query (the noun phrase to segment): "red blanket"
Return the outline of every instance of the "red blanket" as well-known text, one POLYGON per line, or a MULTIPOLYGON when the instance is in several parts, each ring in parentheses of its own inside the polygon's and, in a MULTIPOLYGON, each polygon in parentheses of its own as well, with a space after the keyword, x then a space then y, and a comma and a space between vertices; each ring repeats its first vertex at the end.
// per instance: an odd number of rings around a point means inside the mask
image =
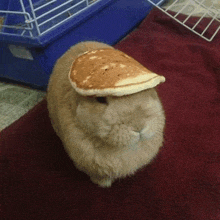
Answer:
POLYGON ((150 220, 220 220, 220 52, 219 48, 220 40, 219 35, 210 43, 198 37, 159 11, 155 9, 142 23, 139 27, 115 47, 130 55, 150 69, 166 77, 166 82, 158 87, 158 91, 164 105, 167 119, 166 124, 164 146, 155 160, 148 166, 132 177, 115 182, 111 188, 107 189, 100 188, 92 183, 87 175, 77 170, 65 152, 59 139, 51 127, 46 106, 46 101, 43 101, 22 118, 0 133, 1 159, 1 187, 2 195, 0 208, 5 219, 9 220, 20 219, 58 220, 63 219, 87 219, 150 220))

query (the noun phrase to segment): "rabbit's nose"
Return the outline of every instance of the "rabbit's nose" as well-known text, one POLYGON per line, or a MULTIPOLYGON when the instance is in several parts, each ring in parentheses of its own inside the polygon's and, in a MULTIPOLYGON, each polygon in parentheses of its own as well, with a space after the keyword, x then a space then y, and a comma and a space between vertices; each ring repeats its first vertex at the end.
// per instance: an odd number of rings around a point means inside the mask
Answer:
POLYGON ((140 133, 138 134, 142 133, 143 129, 144 131, 144 127, 142 126, 135 126, 137 127, 134 127, 131 129, 135 132, 140 133))
POLYGON ((141 133, 143 129, 132 129, 132 131, 138 134, 140 134, 141 133))

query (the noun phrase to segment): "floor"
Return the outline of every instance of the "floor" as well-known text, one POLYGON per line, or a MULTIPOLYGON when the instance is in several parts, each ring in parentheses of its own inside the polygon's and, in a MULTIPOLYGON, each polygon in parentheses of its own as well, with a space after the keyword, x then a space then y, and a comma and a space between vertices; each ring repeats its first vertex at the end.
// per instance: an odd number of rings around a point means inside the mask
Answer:
MULTIPOLYGON (((8 126, 21 117, 26 113, 44 98, 46 93, 41 91, 31 89, 31 88, 21 86, 12 84, 4 83, 0 81, 0 131, 7 127, 8 126)), ((172 8, 173 11, 178 11, 180 7, 187 2, 192 0, 179 0, 177 1, 179 2, 175 4, 175 8, 172 8)), ((204 3, 208 6, 213 2, 218 9, 220 9, 220 0, 205 0, 204 3)), ((182 12, 186 14, 190 13, 191 8, 186 8, 184 12, 182 12)), ((167 2, 167 6, 168 6, 174 2, 177 2, 176 0, 170 0, 167 2)), ((204 10, 204 8, 198 7, 197 9, 199 13, 200 10, 204 10)))
POLYGON ((26 113, 45 97, 45 92, 40 91, 18 85, 11 84, 0 82, 0 131, 7 127, 26 113))

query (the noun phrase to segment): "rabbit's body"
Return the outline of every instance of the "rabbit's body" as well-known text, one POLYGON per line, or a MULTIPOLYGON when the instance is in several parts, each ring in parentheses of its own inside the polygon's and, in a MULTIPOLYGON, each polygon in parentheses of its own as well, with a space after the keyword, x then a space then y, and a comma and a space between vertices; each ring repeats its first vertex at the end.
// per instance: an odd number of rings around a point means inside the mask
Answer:
POLYGON ((163 143, 163 132, 165 124, 165 117, 162 105, 155 89, 154 88, 133 94, 119 97, 113 97, 109 96, 100 100, 94 97, 81 96, 74 90, 69 81, 68 76, 69 70, 72 63, 79 55, 89 50, 104 48, 112 48, 105 44, 94 42, 84 42, 73 47, 64 54, 57 62, 55 66, 49 82, 47 97, 49 114, 55 131, 62 141, 65 149, 77 168, 90 176, 92 181, 103 187, 109 187, 114 180, 118 178, 122 178, 135 173, 140 168, 150 163, 153 158, 155 157, 163 143))

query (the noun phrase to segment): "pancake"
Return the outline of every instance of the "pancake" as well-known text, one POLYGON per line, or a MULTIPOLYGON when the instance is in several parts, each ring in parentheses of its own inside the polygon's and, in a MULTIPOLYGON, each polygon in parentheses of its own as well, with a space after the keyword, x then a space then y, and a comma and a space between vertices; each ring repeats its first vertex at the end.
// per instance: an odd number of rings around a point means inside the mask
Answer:
POLYGON ((80 94, 84 96, 120 96, 127 95, 139 92, 148 89, 155 87, 159 84, 165 82, 165 77, 159 75, 149 70, 142 65, 137 61, 131 57, 124 53, 118 50, 114 49, 101 49, 97 50, 88 51, 78 57, 72 64, 69 74, 69 79, 71 84, 76 91, 80 94))

